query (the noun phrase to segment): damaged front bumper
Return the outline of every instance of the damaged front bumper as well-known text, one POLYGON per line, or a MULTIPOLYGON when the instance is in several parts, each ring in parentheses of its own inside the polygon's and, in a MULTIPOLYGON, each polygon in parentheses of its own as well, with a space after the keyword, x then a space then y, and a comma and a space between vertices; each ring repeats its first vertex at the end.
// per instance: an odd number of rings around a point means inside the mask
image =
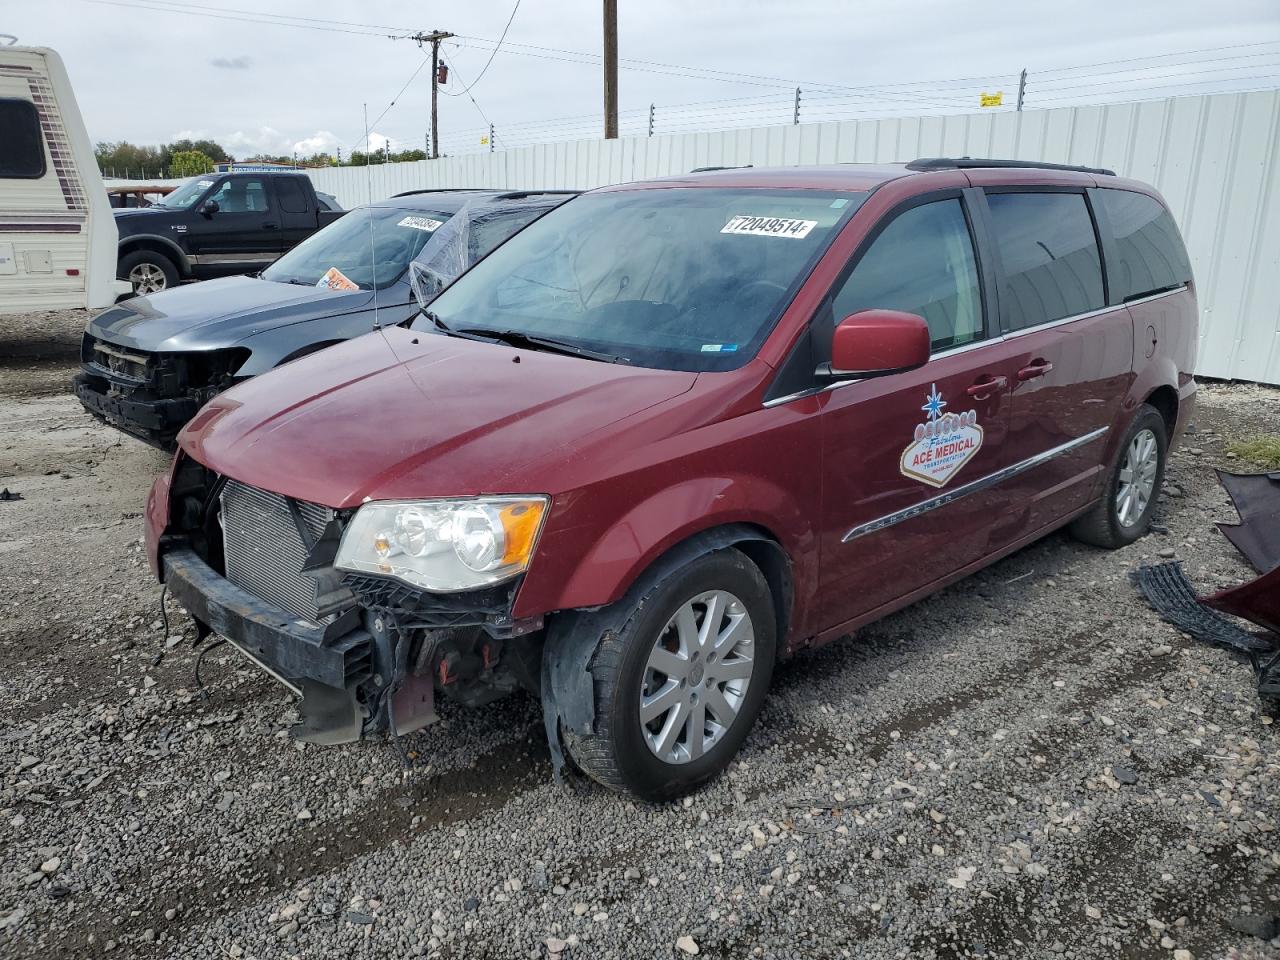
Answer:
POLYGON ((81 370, 74 380, 74 391, 88 413, 142 441, 167 451, 174 450, 176 436, 202 405, 234 383, 234 373, 249 356, 245 348, 183 353, 154 353, 111 343, 85 334, 81 349, 81 370))
POLYGON ((198 410, 201 404, 194 398, 153 399, 135 399, 133 395, 112 392, 104 379, 81 373, 75 377, 74 390, 85 409, 99 419, 151 445, 167 451, 173 449, 176 435, 198 410))
POLYGON ((374 672, 374 636, 354 618, 345 617, 326 625, 307 622, 265 602, 225 579, 189 548, 170 551, 163 556, 164 581, 175 598, 206 630, 217 633, 262 669, 303 698, 303 720, 295 735, 300 739, 325 743, 341 743, 359 739, 372 712, 361 702, 360 689, 366 682, 376 685, 381 679, 374 672))

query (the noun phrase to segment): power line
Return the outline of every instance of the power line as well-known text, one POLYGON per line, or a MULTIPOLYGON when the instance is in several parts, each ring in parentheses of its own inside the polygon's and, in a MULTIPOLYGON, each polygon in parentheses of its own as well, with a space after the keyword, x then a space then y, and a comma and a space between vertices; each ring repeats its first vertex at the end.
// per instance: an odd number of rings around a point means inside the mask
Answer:
MULTIPOLYGON (((448 96, 457 96, 465 94, 472 103, 487 125, 491 125, 491 123, 480 107, 478 103, 470 92, 479 78, 469 85, 460 93, 455 94, 444 91, 448 96)), ((451 69, 461 79, 460 73, 457 69, 448 53, 447 49, 442 48, 442 52, 451 69)), ((519 4, 519 0, 517 0, 517 8, 519 4)))
POLYGON ((1189 51, 1178 51, 1139 57, 1121 59, 1068 67, 1037 70, 1035 75, 1042 76, 1048 76, 1053 74, 1112 65, 1137 62, 1191 54, 1197 55, 1222 51, 1251 48, 1261 46, 1272 46, 1280 44, 1280 40, 1272 40, 1205 48, 1189 51))
MULTIPOLYGON (((474 81, 461 92, 468 93, 481 80, 501 48, 516 14, 520 6, 521 0, 516 0, 509 18, 500 37, 494 46, 488 60, 474 81)), ((450 94, 456 96, 461 94, 450 94)))
POLYGON ((388 105, 383 111, 373 122, 370 129, 379 123, 395 105, 427 63, 430 61, 424 56, 421 62, 388 105))

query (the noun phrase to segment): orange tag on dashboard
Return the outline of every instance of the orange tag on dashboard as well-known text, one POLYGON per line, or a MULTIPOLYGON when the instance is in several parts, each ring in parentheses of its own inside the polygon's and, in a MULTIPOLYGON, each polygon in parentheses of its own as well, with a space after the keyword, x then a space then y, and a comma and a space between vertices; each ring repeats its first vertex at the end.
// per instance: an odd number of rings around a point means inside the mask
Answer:
POLYGON ((349 291, 361 289, 336 267, 330 267, 315 286, 340 291, 349 291))

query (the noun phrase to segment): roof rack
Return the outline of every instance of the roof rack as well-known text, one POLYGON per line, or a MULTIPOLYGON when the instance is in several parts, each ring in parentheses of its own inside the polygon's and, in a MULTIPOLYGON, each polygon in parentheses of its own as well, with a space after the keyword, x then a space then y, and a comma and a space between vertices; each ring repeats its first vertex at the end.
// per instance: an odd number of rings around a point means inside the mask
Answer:
POLYGON ((739 169, 748 169, 753 167, 752 163, 742 165, 717 165, 697 167, 689 171, 691 173, 700 173, 739 169))
POLYGON ((406 191, 392 195, 391 199, 402 197, 432 193, 473 192, 498 192, 491 188, 425 188, 406 191))
POLYGON ((526 190, 512 191, 500 194, 492 199, 505 200, 514 200, 540 196, 553 195, 565 195, 572 196, 580 193, 583 191, 570 189, 552 189, 538 190, 526 190))
POLYGON ((920 158, 906 164, 906 168, 914 171, 927 171, 947 169, 1000 168, 1019 168, 1067 171, 1109 176, 1116 176, 1115 171, 1110 169, 1076 165, 1059 164, 1047 162, 962 157, 960 158, 920 158))

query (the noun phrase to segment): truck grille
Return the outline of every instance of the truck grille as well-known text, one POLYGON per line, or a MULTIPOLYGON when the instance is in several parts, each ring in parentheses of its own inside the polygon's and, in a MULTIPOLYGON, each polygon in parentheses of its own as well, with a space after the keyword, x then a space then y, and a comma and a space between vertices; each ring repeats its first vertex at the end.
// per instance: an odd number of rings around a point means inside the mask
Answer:
MULTIPOLYGON (((256 596, 309 622, 324 622, 317 614, 317 584, 315 578, 301 572, 309 552, 300 534, 284 497, 228 479, 221 493, 221 513, 224 542, 225 573, 228 580, 256 596)), ((303 501, 296 501, 304 523, 315 540, 319 538, 335 513, 329 508, 303 501)))

